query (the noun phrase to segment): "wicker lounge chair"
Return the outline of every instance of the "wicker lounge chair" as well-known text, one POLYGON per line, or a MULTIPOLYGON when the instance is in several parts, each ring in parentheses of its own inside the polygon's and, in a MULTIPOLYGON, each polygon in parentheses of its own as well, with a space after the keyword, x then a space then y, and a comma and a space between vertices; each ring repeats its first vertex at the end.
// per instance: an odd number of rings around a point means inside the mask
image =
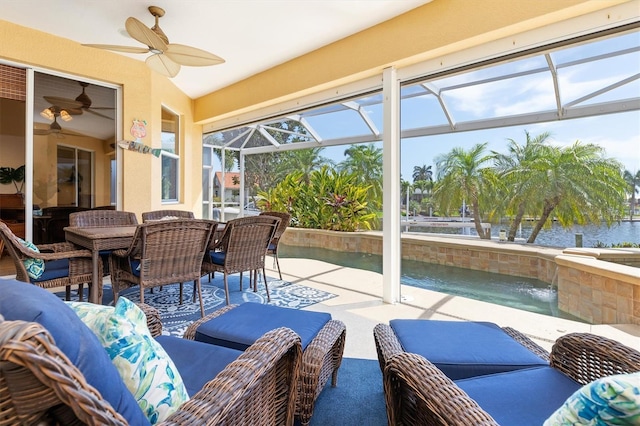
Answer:
POLYGON ((278 272, 280 280, 282 280, 282 276, 278 256, 278 247, 280 239, 283 234, 286 230, 289 225, 291 219, 291 215, 285 212, 269 211, 261 212, 260 215, 264 215, 276 217, 280 218, 280 222, 270 242, 268 247, 267 254, 271 254, 274 259, 274 263, 277 267, 278 272))
POLYGON ((389 425, 442 425, 453 426, 513 424, 521 425, 534 424, 539 425, 575 391, 581 386, 606 376, 640 371, 640 353, 613 340, 586 333, 573 333, 559 338, 554 345, 550 357, 550 366, 529 368, 453 381, 427 359, 414 353, 398 352, 388 358, 384 368, 384 387, 389 425))
POLYGON ((424 320, 413 319, 409 320, 393 320, 389 324, 379 324, 374 327, 374 338, 380 367, 383 372, 387 359, 400 352, 414 352, 424 356, 441 369, 447 375, 454 380, 468 377, 548 364, 549 356, 548 352, 523 334, 510 327, 499 328, 496 324, 481 322, 424 320))
MULTIPOLYGON (((75 313, 50 293, 35 288, 29 294, 30 300, 38 300, 43 307, 22 306, 14 309, 8 296, 0 300, 0 392, 3 396, 3 402, 0 406, 0 425, 24 424, 77 424, 106 425, 149 424, 113 366, 106 352, 92 333, 78 318, 75 313), (16 318, 34 316, 37 323, 16 318)), ((266 334, 233 361, 220 367, 220 371, 211 378, 202 377, 209 364, 220 362, 213 356, 207 358, 202 356, 214 346, 169 336, 162 336, 174 346, 174 351, 192 358, 191 364, 203 363, 203 369, 186 368, 177 360, 176 365, 185 383, 192 381, 205 383, 161 425, 292 425, 295 400, 294 390, 301 353, 299 337, 289 329, 281 328, 266 334), (182 342, 187 348, 179 349, 182 342)), ((149 306, 141 305, 146 314, 152 333, 161 333, 161 325, 157 311, 149 306)), ((4 292, 14 297, 24 291, 14 286, 25 286, 17 281, 0 283, 4 292)))
POLYGON ((201 292, 200 280, 202 263, 210 237, 216 226, 214 222, 202 220, 188 219, 175 220, 153 221, 138 225, 131 246, 127 249, 116 250, 111 253, 110 260, 112 284, 115 302, 122 290, 134 286, 140 286, 140 301, 144 303, 144 289, 176 283, 180 283, 180 304, 183 300, 182 283, 192 280, 200 299, 201 316, 205 316, 201 292))
POLYGON ((240 305, 232 305, 221 308, 191 324, 185 333, 186 338, 242 350, 252 343, 256 337, 270 329, 284 326, 291 329, 301 337, 303 353, 300 368, 295 413, 301 424, 306 425, 310 422, 317 398, 331 377, 331 386, 336 386, 338 370, 342 361, 346 336, 346 328, 343 322, 331 318, 330 314, 246 302, 240 305), (216 330, 223 330, 219 335, 216 330))
POLYGON ((226 297, 226 303, 229 304, 228 274, 240 273, 240 290, 242 290, 242 272, 250 271, 250 286, 253 282, 253 290, 257 291, 257 281, 258 271, 262 271, 268 300, 270 299, 265 270, 265 259, 268 246, 281 219, 270 216, 251 216, 234 219, 226 223, 224 233, 218 242, 214 244, 209 244, 209 255, 205 256, 202 265, 202 275, 220 272, 224 273, 224 282, 226 297))
POLYGON ((45 289, 51 289, 59 287, 65 287, 66 299, 70 299, 71 286, 77 285, 80 301, 83 297, 83 283, 92 283, 92 262, 91 251, 79 249, 70 243, 62 243, 44 244, 36 246, 40 252, 34 251, 21 243, 17 236, 4 223, 0 221, 0 239, 4 244, 14 263, 16 271, 16 279, 20 281, 30 283, 45 289), (25 266, 25 261, 36 259, 44 260, 44 271, 40 277, 35 279, 29 275, 25 266))

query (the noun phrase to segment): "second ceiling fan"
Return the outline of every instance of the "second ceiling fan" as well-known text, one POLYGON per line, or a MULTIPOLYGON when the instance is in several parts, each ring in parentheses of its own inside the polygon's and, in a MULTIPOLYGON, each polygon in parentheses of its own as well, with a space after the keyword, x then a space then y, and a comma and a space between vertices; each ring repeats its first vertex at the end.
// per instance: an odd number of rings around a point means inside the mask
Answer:
POLYGON ((169 43, 168 38, 159 26, 159 18, 164 16, 165 12, 161 7, 151 6, 147 8, 155 18, 155 25, 149 28, 136 18, 130 16, 125 22, 125 28, 130 36, 141 43, 147 46, 147 48, 99 44, 82 44, 86 46, 127 53, 153 53, 145 61, 149 67, 159 73, 168 77, 175 77, 180 70, 181 66, 208 66, 220 64, 226 62, 222 58, 206 51, 193 47, 181 44, 169 43))

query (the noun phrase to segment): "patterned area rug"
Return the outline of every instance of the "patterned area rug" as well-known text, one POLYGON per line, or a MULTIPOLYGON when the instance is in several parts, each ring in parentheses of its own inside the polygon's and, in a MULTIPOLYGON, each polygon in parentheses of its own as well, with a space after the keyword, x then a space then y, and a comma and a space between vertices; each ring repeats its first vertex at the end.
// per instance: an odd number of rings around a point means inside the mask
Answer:
MULTIPOLYGON (((243 282, 243 291, 239 291, 239 274, 229 276, 230 304, 238 304, 246 302, 254 302, 298 309, 333 298, 337 295, 308 287, 268 277, 269 290, 271 301, 267 302, 267 296, 263 282, 259 281, 257 293, 249 288, 249 281, 246 273, 243 282)), ((145 290, 144 302, 158 309, 163 323, 163 333, 181 337, 190 323, 200 317, 200 305, 198 301, 193 302, 193 283, 184 283, 183 304, 179 305, 179 285, 175 284, 154 289, 154 293, 145 290)), ((226 305, 223 278, 219 275, 209 283, 206 276, 201 279, 203 301, 206 315, 226 305)), ((139 302, 140 296, 139 288, 135 287, 120 293, 125 297, 134 302, 139 302)), ((103 304, 113 304, 113 298, 110 284, 105 282, 103 304)), ((75 291, 71 298, 77 300, 75 291)), ((58 295, 64 299, 64 291, 58 295)))

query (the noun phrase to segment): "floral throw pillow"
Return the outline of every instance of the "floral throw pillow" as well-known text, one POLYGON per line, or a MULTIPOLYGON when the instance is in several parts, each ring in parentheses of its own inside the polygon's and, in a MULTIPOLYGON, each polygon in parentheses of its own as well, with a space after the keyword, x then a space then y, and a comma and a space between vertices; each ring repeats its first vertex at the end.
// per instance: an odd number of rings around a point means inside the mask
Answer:
MULTIPOLYGON (((36 280, 40 278, 44 272, 45 268, 45 264, 44 260, 40 259, 31 258, 23 261, 26 271, 29 277, 36 280)), ((36 245, 32 243, 19 238, 18 239, 20 243, 27 248, 39 253, 39 250, 36 245)))
POLYGON ((189 399, 187 392, 181 377, 173 362, 159 343, 151 336, 147 326, 145 314, 135 304, 124 297, 120 297, 115 307, 97 305, 84 302, 67 302, 85 324, 95 333, 118 370, 124 382, 152 424, 163 421, 189 399))
POLYGON ((578 390, 557 410, 545 421, 544 426, 570 425, 589 425, 593 426, 614 425, 640 425, 640 372, 628 374, 614 375, 596 380, 584 386, 578 390))

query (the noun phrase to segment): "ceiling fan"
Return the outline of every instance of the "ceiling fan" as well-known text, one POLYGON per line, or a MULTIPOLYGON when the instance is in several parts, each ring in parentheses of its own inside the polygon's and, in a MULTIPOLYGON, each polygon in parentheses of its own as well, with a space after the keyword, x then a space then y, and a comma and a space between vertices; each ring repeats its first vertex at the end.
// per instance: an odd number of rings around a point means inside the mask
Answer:
MULTIPOLYGON (((53 114, 53 121, 45 128, 34 127, 34 135, 49 135, 53 134, 56 138, 63 139, 67 136, 84 136, 73 132, 63 130, 59 123, 57 122, 57 118, 60 117, 62 118, 62 114, 56 109, 51 110, 53 114)), ((64 121, 68 121, 71 119, 69 115, 69 119, 64 119, 64 121)))
POLYGON ((222 58, 206 51, 186 45, 171 43, 159 25, 159 18, 164 16, 165 12, 162 8, 155 6, 149 6, 148 10, 155 18, 155 25, 149 28, 140 21, 133 17, 129 17, 125 22, 125 28, 130 36, 141 43, 147 46, 147 48, 96 44, 83 44, 85 46, 117 51, 127 53, 153 53, 145 61, 148 67, 157 72, 168 77, 175 77, 180 70, 181 66, 208 66, 220 64, 226 62, 222 58))
POLYGON ((78 115, 85 111, 101 117, 113 120, 113 118, 98 112, 94 110, 113 110, 116 108, 110 107, 100 107, 92 106, 92 101, 85 91, 89 84, 89 83, 79 81, 79 83, 82 88, 82 93, 75 98, 75 100, 54 96, 44 96, 44 99, 51 104, 56 105, 68 111, 74 111, 73 115, 78 115))

